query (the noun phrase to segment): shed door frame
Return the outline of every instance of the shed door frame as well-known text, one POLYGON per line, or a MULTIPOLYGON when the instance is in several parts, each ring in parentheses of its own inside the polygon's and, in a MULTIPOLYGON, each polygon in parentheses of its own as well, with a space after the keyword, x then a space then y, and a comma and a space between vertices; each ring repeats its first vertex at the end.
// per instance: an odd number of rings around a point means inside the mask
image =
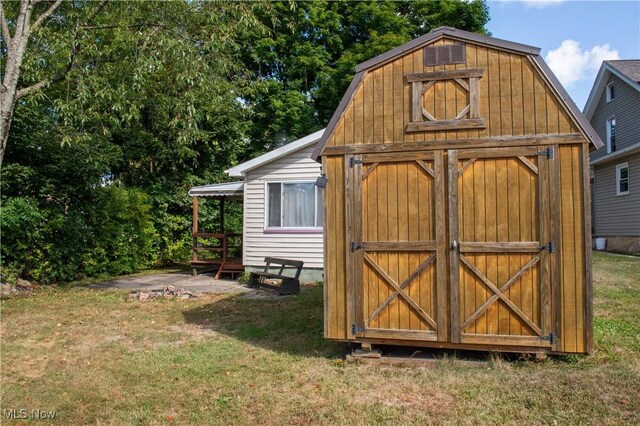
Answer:
POLYGON ((552 296, 552 261, 557 253, 558 241, 554 238, 555 232, 549 224, 553 222, 551 205, 553 198, 550 193, 550 169, 556 165, 553 156, 554 148, 545 146, 516 147, 448 150, 448 190, 449 202, 448 233, 450 248, 449 280, 451 325, 450 334, 452 343, 475 344, 493 344, 498 343, 516 346, 530 346, 556 348, 557 336, 553 335, 553 303, 558 303, 552 296), (535 217, 538 223, 538 237, 532 241, 508 242, 504 241, 488 242, 460 241, 459 226, 461 220, 458 216, 459 208, 458 186, 459 180, 466 170, 477 160, 484 159, 515 159, 537 176, 536 182, 538 203, 535 217), (503 334, 486 334, 464 333, 464 329, 484 314, 491 305, 499 302, 505 304, 513 316, 532 332, 532 336, 503 334), (531 254, 531 259, 504 282, 492 282, 466 256, 486 253, 501 254, 516 253, 531 254), (539 325, 526 315, 517 304, 511 301, 505 292, 514 285, 532 268, 538 266, 539 313, 540 317, 539 325), (460 274, 462 269, 468 269, 489 291, 491 296, 468 318, 461 318, 460 299, 460 274), (526 158, 538 157, 537 166, 526 158), (458 167, 459 161, 463 162, 462 166, 458 167))
POLYGON ((379 153, 349 155, 345 156, 345 180, 346 254, 347 276, 353 285, 347 286, 347 323, 353 325, 350 331, 350 337, 358 337, 427 340, 445 342, 449 341, 449 327, 447 279, 446 202, 446 168, 443 150, 385 154, 379 153), (419 169, 433 180, 435 211, 435 238, 429 241, 411 242, 394 241, 390 242, 364 242, 362 226, 362 183, 373 170, 381 164, 400 163, 418 163, 419 169), (375 270, 392 291, 392 295, 379 306, 380 310, 396 298, 407 304, 413 312, 431 326, 435 331, 416 331, 397 329, 375 329, 367 327, 371 318, 365 318, 363 270, 365 264, 375 270), (367 254, 369 250, 373 252, 400 251, 429 253, 429 258, 412 271, 402 283, 394 281, 372 257, 367 254), (418 275, 428 268, 436 268, 436 312, 430 316, 404 291, 418 275), (433 161, 433 169, 426 164, 425 160, 433 161), (359 247, 353 248, 351 243, 357 243, 359 247))
MULTIPOLYGON (((518 148, 496 148, 439 150, 415 152, 391 153, 386 154, 380 153, 345 155, 345 245, 347 278, 353 285, 347 285, 346 318, 352 329, 348 331, 350 338, 384 338, 409 340, 414 339, 456 343, 482 343, 471 339, 464 339, 460 330, 459 303, 459 281, 460 253, 451 249, 451 242, 458 239, 457 230, 457 178, 459 174, 458 159, 516 157, 542 153, 547 148, 557 153, 557 146, 532 145, 518 148), (437 268, 437 316, 433 320, 437 325, 436 333, 430 336, 424 334, 386 331, 385 336, 368 333, 364 311, 364 288, 362 268, 365 263, 365 250, 357 248, 353 250, 352 243, 363 244, 362 221, 362 182, 368 172, 363 170, 362 164, 375 165, 388 162, 419 161, 426 155, 433 159, 433 176, 435 185, 436 221, 436 239, 431 250, 435 255, 433 266, 437 268), (445 152, 448 158, 448 165, 445 161, 445 152)), ((557 330, 559 307, 556 293, 558 288, 556 267, 560 263, 547 251, 541 250, 535 257, 540 264, 541 298, 541 324, 537 332, 542 338, 557 330)), ((541 156, 538 167, 539 225, 539 240, 545 244, 555 239, 557 249, 560 243, 554 237, 556 231, 554 211, 558 209, 554 204, 557 200, 549 182, 557 166, 555 160, 541 156)), ((504 344, 514 346, 531 346, 548 347, 555 351, 560 348, 559 339, 554 343, 534 337, 530 338, 504 335, 488 335, 484 344, 504 344), (490 337, 498 337, 492 343, 490 337)), ((504 300, 499 288, 495 288, 494 295, 497 299, 504 300)), ((395 289, 396 297, 403 297, 405 302, 412 304, 403 294, 395 289)))

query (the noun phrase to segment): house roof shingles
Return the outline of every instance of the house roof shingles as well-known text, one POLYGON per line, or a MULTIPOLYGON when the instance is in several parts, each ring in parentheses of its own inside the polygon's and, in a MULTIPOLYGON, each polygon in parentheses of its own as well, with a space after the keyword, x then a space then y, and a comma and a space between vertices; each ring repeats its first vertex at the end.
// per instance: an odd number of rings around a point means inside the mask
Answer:
POLYGON ((621 73, 627 76, 631 80, 640 85, 640 60, 608 60, 610 61, 605 61, 615 68, 621 73))

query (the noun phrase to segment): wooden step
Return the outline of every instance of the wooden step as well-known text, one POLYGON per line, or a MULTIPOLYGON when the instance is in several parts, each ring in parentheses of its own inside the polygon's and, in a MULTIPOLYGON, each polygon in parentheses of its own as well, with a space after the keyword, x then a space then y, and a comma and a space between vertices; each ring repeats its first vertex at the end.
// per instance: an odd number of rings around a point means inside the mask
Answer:
POLYGON ((215 275, 214 279, 219 279, 221 275, 225 273, 232 274, 239 274, 244 272, 244 265, 237 263, 223 263, 215 275))
POLYGON ((210 259, 206 260, 193 260, 189 263, 193 266, 202 265, 219 265, 223 263, 221 259, 210 259))

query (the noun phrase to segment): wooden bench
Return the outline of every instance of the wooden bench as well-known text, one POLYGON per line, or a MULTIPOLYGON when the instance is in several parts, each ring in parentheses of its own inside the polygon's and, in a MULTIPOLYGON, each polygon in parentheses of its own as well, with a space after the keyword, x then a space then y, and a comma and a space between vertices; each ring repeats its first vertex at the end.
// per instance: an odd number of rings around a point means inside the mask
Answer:
POLYGON ((267 257, 265 259, 266 266, 263 272, 250 272, 249 283, 247 284, 251 287, 264 287, 278 290, 280 295, 295 294, 300 293, 300 285, 299 278, 302 268, 304 262, 295 260, 267 257), (295 276, 284 275, 285 269, 291 269, 296 268, 295 276), (268 271, 272 264, 276 265, 280 268, 278 273, 272 273, 268 271), (267 280, 280 280, 282 284, 278 285, 268 283, 267 280))

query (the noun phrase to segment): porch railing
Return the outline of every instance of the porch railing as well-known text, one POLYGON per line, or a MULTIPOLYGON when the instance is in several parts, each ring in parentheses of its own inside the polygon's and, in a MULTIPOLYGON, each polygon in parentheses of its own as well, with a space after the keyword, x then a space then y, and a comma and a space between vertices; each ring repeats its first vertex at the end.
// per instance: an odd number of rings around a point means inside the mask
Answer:
POLYGON ((242 234, 234 233, 213 233, 195 232, 191 234, 193 238, 192 257, 191 265, 204 265, 208 264, 215 265, 227 263, 237 263, 242 264, 242 234), (208 257, 205 253, 211 254, 208 257))

